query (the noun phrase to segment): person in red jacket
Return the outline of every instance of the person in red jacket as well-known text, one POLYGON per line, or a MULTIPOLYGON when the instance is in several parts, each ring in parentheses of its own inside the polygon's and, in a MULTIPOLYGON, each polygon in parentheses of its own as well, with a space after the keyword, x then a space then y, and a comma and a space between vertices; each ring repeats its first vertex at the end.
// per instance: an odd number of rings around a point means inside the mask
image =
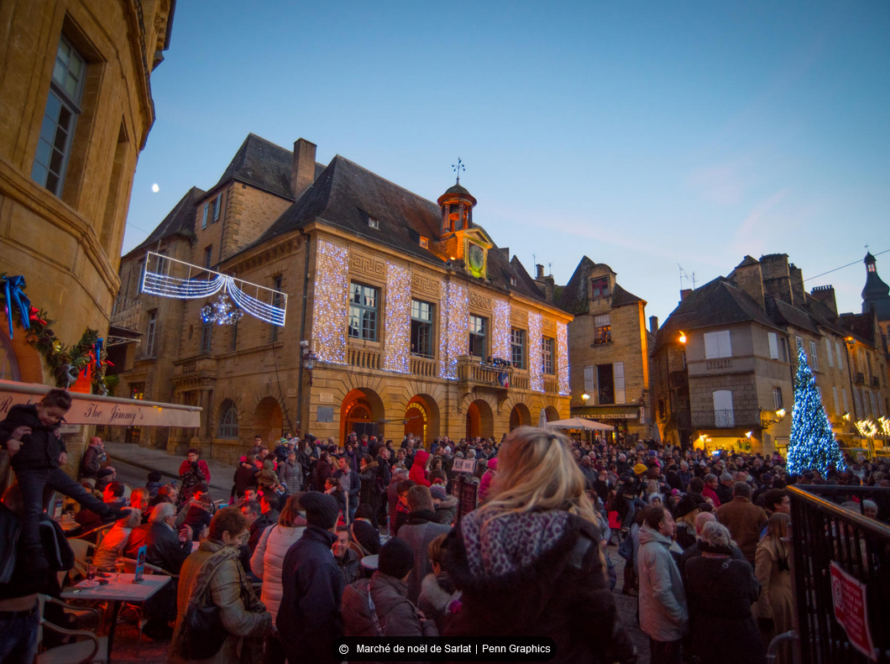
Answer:
POLYGON ((705 486, 702 491, 702 496, 705 498, 711 498, 715 509, 721 507, 721 502, 716 492, 716 489, 718 485, 718 479, 716 475, 711 474, 707 474, 704 479, 705 486))
POLYGON ((182 463, 179 470, 179 473, 182 484, 179 497, 179 504, 187 503, 191 499, 196 487, 201 483, 210 483, 210 473, 209 468, 206 462, 199 459, 200 451, 194 448, 190 448, 187 454, 187 460, 182 463))
POLYGON ((416 483, 427 487, 432 486, 428 479, 428 474, 426 468, 431 455, 423 450, 418 450, 415 454, 414 460, 409 473, 409 478, 416 483))

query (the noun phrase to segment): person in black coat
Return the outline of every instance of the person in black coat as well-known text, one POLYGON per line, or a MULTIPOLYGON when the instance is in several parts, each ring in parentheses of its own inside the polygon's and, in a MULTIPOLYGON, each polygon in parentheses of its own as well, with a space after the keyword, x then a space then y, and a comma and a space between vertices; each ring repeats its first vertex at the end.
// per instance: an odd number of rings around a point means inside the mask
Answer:
POLYGON ((282 599, 276 619, 279 640, 287 654, 288 662, 310 662, 317 664, 338 664, 341 659, 333 655, 333 642, 342 635, 342 620, 340 614, 340 603, 344 588, 343 580, 331 549, 337 538, 335 531, 339 508, 334 497, 311 491, 301 497, 300 504, 305 511, 308 525, 300 539, 292 545, 285 556, 282 567, 282 599))
POLYGON ((243 496, 247 488, 257 488, 256 475, 258 471, 256 467, 254 454, 243 458, 236 470, 234 476, 233 496, 239 498, 243 496))

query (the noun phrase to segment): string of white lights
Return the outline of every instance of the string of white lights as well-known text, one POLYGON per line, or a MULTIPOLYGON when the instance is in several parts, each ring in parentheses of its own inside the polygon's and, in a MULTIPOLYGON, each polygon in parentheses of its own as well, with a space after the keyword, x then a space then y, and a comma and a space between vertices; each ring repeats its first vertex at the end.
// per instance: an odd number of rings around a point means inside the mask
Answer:
POLYGON ((224 287, 227 279, 222 275, 218 275, 213 279, 206 280, 192 279, 181 279, 153 272, 146 269, 143 280, 142 291, 149 294, 180 299, 197 299, 209 297, 224 287))
POLYGON ((385 316, 386 348, 384 363, 385 370, 401 373, 410 373, 411 296, 412 276, 409 268, 387 261, 387 282, 385 316))
POLYGON ((557 322, 557 355, 558 377, 558 391, 561 396, 570 396, 570 374, 567 335, 567 324, 564 322, 557 322))
POLYGON ((265 303, 258 299, 243 292, 231 278, 228 278, 226 287, 234 302, 245 311, 255 317, 265 322, 278 326, 284 326, 285 322, 285 310, 284 308, 265 303))
POLYGON ((529 312, 528 317, 528 323, 529 335, 528 346, 531 352, 529 352, 529 385, 531 390, 542 392, 544 391, 544 384, 542 366, 542 354, 540 350, 542 347, 542 317, 540 313, 529 312), (538 349, 535 353, 533 349, 538 349))
POLYGON ((492 338, 492 356, 508 360, 512 360, 511 349, 511 307, 510 302, 494 298, 493 305, 492 338))
POLYGON ((469 317, 469 299, 467 287, 455 282, 444 282, 443 287, 443 310, 445 314, 441 332, 439 361, 440 377, 446 379, 457 380, 457 362, 459 356, 467 354, 469 341, 468 331, 469 317))
POLYGON ((315 349, 318 360, 334 364, 346 364, 346 333, 347 327, 349 282, 348 269, 348 248, 319 238, 316 271, 313 334, 315 349))

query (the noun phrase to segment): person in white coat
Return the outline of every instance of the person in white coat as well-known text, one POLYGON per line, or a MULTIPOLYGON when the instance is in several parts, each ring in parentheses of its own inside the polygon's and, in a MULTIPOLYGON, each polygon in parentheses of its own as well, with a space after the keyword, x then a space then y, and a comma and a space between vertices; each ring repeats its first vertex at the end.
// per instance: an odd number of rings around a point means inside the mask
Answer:
MULTIPOLYGON (((306 520, 300 516, 299 498, 302 494, 298 493, 290 496, 280 514, 277 524, 269 527, 265 530, 251 558, 250 564, 252 572, 263 581, 261 599, 266 608, 272 615, 274 624, 276 620, 283 593, 282 584, 282 564, 289 549, 302 535, 307 525, 306 520)), ((267 639, 264 664, 284 664, 286 655, 277 638, 273 636, 267 639)))

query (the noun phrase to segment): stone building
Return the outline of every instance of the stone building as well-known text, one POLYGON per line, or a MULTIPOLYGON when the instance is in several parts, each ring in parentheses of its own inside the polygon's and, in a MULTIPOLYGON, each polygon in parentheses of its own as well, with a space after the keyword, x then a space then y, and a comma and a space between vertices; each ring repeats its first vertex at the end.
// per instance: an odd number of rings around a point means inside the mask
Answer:
POLYGON ((881 405, 863 394, 864 384, 857 377, 857 367, 870 361, 875 368, 887 366, 874 315, 838 315, 833 289, 829 286, 805 292, 801 270, 789 262, 786 254, 763 255, 759 261, 747 256, 727 278, 720 277, 697 289, 683 292, 683 299, 658 332, 651 361, 654 416, 663 440, 706 448, 730 448, 768 452, 788 448, 798 347, 804 348, 826 411, 836 434, 850 447, 857 431, 854 425, 863 407, 861 399, 871 399, 876 417, 884 413, 887 385, 868 386, 869 392, 880 393, 881 405))
MULTIPOLYGON (((567 326, 573 317, 548 301, 507 248, 499 248, 473 217, 476 200, 460 183, 450 188, 434 204, 338 155, 326 167, 315 163, 315 146, 301 138, 290 152, 251 135, 215 188, 195 198, 192 235, 172 242, 190 246, 192 263, 288 294, 287 323, 280 328, 247 315, 232 327, 203 325, 199 312, 205 300, 176 302, 161 315, 160 298, 136 295, 142 302, 141 324, 146 335, 156 306, 162 339, 155 360, 127 358, 121 378, 121 394, 143 384, 156 400, 171 392, 173 401, 205 407, 200 433, 174 429, 165 445, 171 453, 194 444, 216 459, 235 460, 255 433, 272 440, 288 429, 342 441, 351 430, 400 440, 409 431, 429 442, 435 437, 500 436, 516 426, 569 416, 569 380, 567 326), (496 359, 513 361, 510 367, 500 366, 496 359)), ((121 268, 123 282, 139 274, 148 245, 128 255, 121 268)), ((164 444, 143 439, 141 444, 164 444)))
MULTIPOLYGON (((568 327, 569 351, 571 362, 571 416, 592 419, 615 426, 617 431, 646 438, 652 434, 648 415, 649 397, 649 357, 645 310, 646 302, 622 288, 616 281, 616 274, 607 264, 597 264, 585 256, 580 262, 568 283, 555 297, 557 305, 575 316, 568 327)), ((542 266, 538 266, 538 282, 545 281, 542 266)))
MULTIPOLYGON (((45 310, 54 321, 55 337, 67 345, 77 342, 88 328, 107 333, 113 302, 120 287, 118 269, 131 188, 138 159, 155 118, 150 81, 151 72, 160 63, 169 44, 173 17, 174 0, 71 0, 11 0, 0 5, 0 175, 0 271, 25 278, 26 292, 33 306, 45 310)), ((24 343, 24 333, 9 339, 5 321, 0 330, 0 378, 56 386, 56 380, 38 351, 24 343)), ((69 470, 76 467, 85 432, 69 441, 69 470)))

